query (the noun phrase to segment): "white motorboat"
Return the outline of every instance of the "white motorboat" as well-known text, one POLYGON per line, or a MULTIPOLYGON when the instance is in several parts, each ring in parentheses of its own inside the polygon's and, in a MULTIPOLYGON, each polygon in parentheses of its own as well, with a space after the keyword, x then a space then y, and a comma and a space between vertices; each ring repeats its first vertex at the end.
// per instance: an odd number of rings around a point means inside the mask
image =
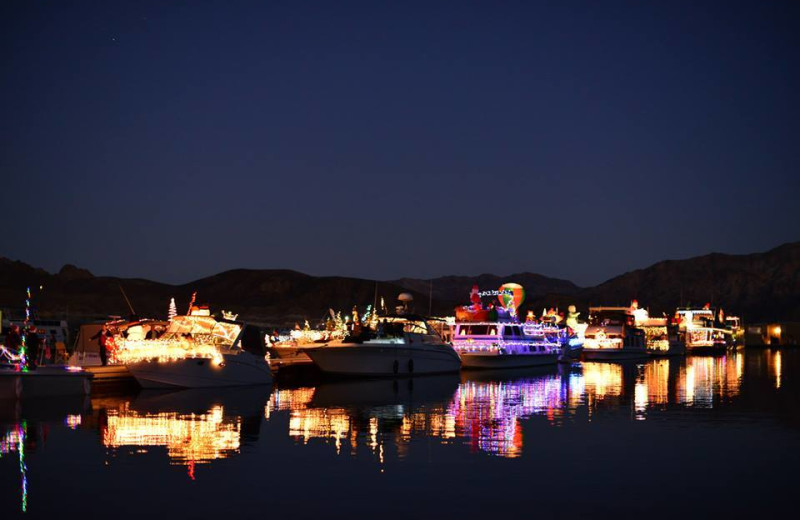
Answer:
POLYGON ((355 376, 401 376, 457 372, 461 366, 461 360, 451 345, 445 342, 431 326, 428 318, 414 315, 397 314, 381 318, 377 330, 364 329, 360 336, 347 338, 342 341, 332 341, 306 352, 318 368, 325 373, 355 376))
POLYGON ((327 343, 343 340, 348 332, 343 322, 339 322, 330 330, 312 330, 306 321, 306 328, 293 330, 286 336, 279 336, 272 343, 269 350, 273 356, 272 363, 280 367, 295 365, 312 364, 311 358, 306 354, 309 350, 317 348, 327 343))
POLYGON ((209 315, 208 310, 194 310, 190 315, 174 317, 162 337, 147 339, 122 339, 118 341, 117 360, 125 364, 132 375, 143 388, 196 388, 272 384, 272 377, 264 343, 264 336, 259 329, 237 321, 222 319, 218 320, 209 315))
POLYGON ((0 369, 0 399, 31 398, 47 398, 73 396, 84 396, 89 394, 91 389, 92 374, 72 367, 54 366, 39 366, 35 370, 21 371, 17 367, 0 369))
POLYGON ((634 312, 639 306, 631 305, 631 307, 589 307, 589 324, 584 334, 583 359, 593 361, 608 361, 641 359, 648 357, 645 333, 643 329, 636 326, 636 320, 634 312))

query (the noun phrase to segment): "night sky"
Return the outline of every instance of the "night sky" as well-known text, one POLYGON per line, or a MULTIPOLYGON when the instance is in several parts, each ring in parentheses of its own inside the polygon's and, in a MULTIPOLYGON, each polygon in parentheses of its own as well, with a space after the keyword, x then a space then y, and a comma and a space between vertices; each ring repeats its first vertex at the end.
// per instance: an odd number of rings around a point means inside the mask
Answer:
POLYGON ((100 274, 182 283, 232 268, 289 268, 317 275, 340 275, 382 279, 531 271, 588 285, 660 261, 718 252, 748 254, 800 239, 800 103, 800 2, 759 1, 345 2, 169 2, 84 2, 24 0, 0 3, 0 165, 3 220, 0 255, 52 270, 70 262, 100 274))

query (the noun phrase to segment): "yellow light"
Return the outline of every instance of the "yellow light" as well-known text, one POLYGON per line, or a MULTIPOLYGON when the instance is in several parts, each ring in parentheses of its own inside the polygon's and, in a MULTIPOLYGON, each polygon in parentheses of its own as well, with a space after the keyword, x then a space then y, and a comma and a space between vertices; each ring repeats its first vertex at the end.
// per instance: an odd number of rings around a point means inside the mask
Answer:
POLYGON ((775 326, 773 329, 773 334, 777 336, 780 336, 781 334, 781 327, 779 326, 775 326))
POLYGON ((181 414, 173 412, 153 413, 141 413, 131 410, 127 406, 117 410, 108 410, 108 422, 103 434, 103 443, 106 447, 115 448, 127 446, 165 446, 170 459, 178 463, 202 463, 224 458, 240 450, 241 418, 225 418, 223 406, 215 406, 206 413, 196 414, 181 414))
POLYGON ((118 341, 119 349, 116 354, 117 361, 124 364, 128 364, 147 361, 167 362, 185 359, 211 359, 214 364, 218 366, 223 362, 223 357, 217 346, 212 344, 201 342, 197 340, 180 337, 168 339, 135 340, 123 339, 118 341))

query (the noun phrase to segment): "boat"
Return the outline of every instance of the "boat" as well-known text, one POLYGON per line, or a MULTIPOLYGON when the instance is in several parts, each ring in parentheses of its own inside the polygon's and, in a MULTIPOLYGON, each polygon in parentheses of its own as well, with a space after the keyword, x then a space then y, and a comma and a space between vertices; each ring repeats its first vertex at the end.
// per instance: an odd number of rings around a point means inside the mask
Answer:
POLYGON ((117 340, 116 359, 127 366, 128 370, 143 388, 196 388, 272 384, 272 375, 266 353, 264 334, 257 328, 238 321, 211 316, 207 308, 193 307, 188 315, 175 316, 170 322, 165 332, 160 337, 139 339, 122 338, 117 340))
POLYGON ((136 385, 135 380, 128 370, 126 366, 118 361, 116 353, 119 342, 124 339, 137 340, 159 336, 165 331, 170 322, 150 319, 136 319, 132 320, 118 319, 112 319, 111 321, 82 324, 77 335, 72 354, 68 359, 69 366, 80 367, 93 375, 93 386, 98 387, 118 387, 136 385), (101 345, 100 337, 105 329, 110 334, 106 342, 107 356, 107 364, 103 366, 100 354, 101 345))
POLYGON ((524 299, 524 291, 520 285, 512 283, 502 285, 497 291, 480 291, 477 285, 473 286, 470 295, 471 304, 455 308, 455 321, 452 327, 451 340, 454 348, 461 358, 463 368, 482 369, 512 368, 531 367, 555 364, 558 360, 565 342, 565 331, 552 322, 544 320, 538 323, 530 312, 524 324, 520 322, 517 316, 517 310, 524 299), (481 300, 481 296, 498 296, 500 303, 496 308, 492 303, 484 305, 481 300))
POLYGON ((689 307, 677 309, 675 315, 675 321, 677 328, 677 342, 683 345, 688 352, 693 353, 724 352, 730 347, 736 347, 734 330, 729 327, 722 310, 711 309, 710 303, 701 308, 695 308, 689 307))
MULTIPOLYGON (((0 399, 54 398, 72 396, 87 396, 90 392, 93 375, 77 367, 58 365, 35 365, 27 360, 23 349, 15 351, 0 345, 0 399)), ((36 333, 29 331, 28 335, 36 333)))
POLYGON ((658 317, 650 316, 648 310, 639 306, 637 301, 633 300, 631 308, 631 312, 635 326, 644 332, 646 349, 650 356, 659 357, 681 355, 685 354, 685 348, 682 342, 677 341, 677 331, 675 325, 670 323, 666 316, 658 317))
POLYGON ((529 367, 556 364, 561 353, 563 329, 548 324, 493 321, 495 322, 456 322, 454 326, 453 346, 459 354, 464 368, 483 368, 488 369, 529 367))
POLYGON ((589 307, 589 322, 584 334, 583 359, 590 361, 608 361, 642 359, 648 357, 645 332, 642 328, 636 325, 634 312, 639 308, 635 300, 630 307, 589 307))
POLYGON ((72 396, 87 396, 91 390, 92 374, 82 370, 63 366, 40 366, 33 370, 26 371, 16 366, 4 365, 0 370, 0 399, 50 398, 72 396))
MULTIPOLYGON (((566 337, 562 347, 561 354, 559 357, 559 362, 568 364, 580 359, 583 349, 586 328, 588 327, 588 323, 579 323, 578 318, 580 314, 577 310, 575 304, 568 307, 567 319, 565 320, 566 330, 566 337)), ((556 323, 559 318, 555 312, 551 312, 552 319, 556 323)))
POLYGON ((403 293, 398 298, 405 306, 397 308, 397 314, 389 314, 369 321, 375 323, 374 329, 369 322, 361 325, 343 340, 327 342, 306 352, 322 373, 351 376, 404 376, 456 372, 460 370, 461 360, 451 345, 443 340, 430 323, 433 318, 412 314, 408 305, 414 298, 408 293, 403 293))
POLYGON ((731 331, 731 347, 738 349, 745 347, 745 329, 739 316, 729 316, 724 317, 725 328, 730 329, 731 331))
POLYGON ((298 325, 287 334, 280 335, 276 334, 271 340, 269 350, 274 356, 272 360, 273 364, 282 367, 296 365, 312 364, 311 358, 306 354, 309 350, 317 348, 328 343, 343 340, 348 334, 345 323, 341 318, 341 313, 337 316, 331 310, 331 317, 328 321, 329 326, 321 330, 312 329, 306 319, 303 329, 298 325))

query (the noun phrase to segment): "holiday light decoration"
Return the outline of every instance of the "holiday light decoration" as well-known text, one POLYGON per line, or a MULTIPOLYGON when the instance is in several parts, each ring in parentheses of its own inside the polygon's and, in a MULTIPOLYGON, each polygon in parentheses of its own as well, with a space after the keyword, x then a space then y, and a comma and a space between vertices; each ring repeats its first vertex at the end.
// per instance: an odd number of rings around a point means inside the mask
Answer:
POLYGON ((191 315, 196 299, 197 293, 196 291, 192 293, 192 294, 187 312, 187 315, 191 315))
POLYGON ((221 312, 224 319, 232 321, 234 321, 238 318, 238 314, 229 311, 223 310, 221 312))
POLYGON ((318 342, 334 341, 344 339, 349 333, 347 323, 342 319, 341 312, 335 313, 331 310, 331 314, 334 318, 327 321, 325 330, 316 330, 311 328, 308 320, 305 320, 303 328, 290 331, 289 337, 282 337, 273 345, 279 348, 287 344, 294 346, 301 344, 308 344, 318 342))
POLYGON ((12 352, 4 347, 5 346, 0 345, 0 359, 4 358, 8 360, 11 364, 19 364, 21 360, 21 356, 12 352))
POLYGON ((174 297, 169 300, 171 301, 170 302, 168 312, 168 321, 172 321, 177 315, 177 310, 176 303, 174 297))
POLYGON ((29 364, 27 356, 27 338, 29 331, 29 324, 31 316, 31 291, 30 287, 26 287, 26 302, 24 323, 21 338, 21 344, 19 354, 18 356, 19 362, 17 369, 23 372, 29 372, 29 364))
POLYGON ((498 299, 500 303, 504 308, 509 309, 509 308, 518 309, 524 301, 525 297, 525 292, 523 287, 516 283, 504 283, 497 292, 499 292, 498 299))
POLYGON ((217 345, 212 342, 201 342, 194 338, 190 339, 182 337, 168 338, 137 340, 120 339, 120 347, 116 353, 116 359, 119 363, 127 364, 145 361, 167 362, 185 359, 210 359, 217 365, 223 362, 223 357, 217 345))
POLYGON ((217 366, 223 362, 223 353, 232 346, 241 331, 241 325, 236 323, 218 322, 211 316, 176 316, 170 323, 164 335, 157 339, 132 339, 118 338, 116 341, 115 360, 124 364, 148 361, 168 362, 184 359, 209 359, 217 366))
POLYGON ((623 345, 623 338, 616 336, 608 337, 603 331, 599 331, 593 336, 587 336, 584 340, 584 348, 591 349, 621 349, 623 345))
POLYGON ((660 351, 665 351, 669 350, 669 343, 666 326, 645 326, 642 327, 645 332, 646 345, 648 349, 660 351))
MULTIPOLYGON (((479 297, 497 297, 508 296, 513 298, 514 293, 512 289, 502 289, 497 290, 493 290, 477 291, 476 292, 479 297)), ((501 298, 501 305, 503 301, 501 298)))

